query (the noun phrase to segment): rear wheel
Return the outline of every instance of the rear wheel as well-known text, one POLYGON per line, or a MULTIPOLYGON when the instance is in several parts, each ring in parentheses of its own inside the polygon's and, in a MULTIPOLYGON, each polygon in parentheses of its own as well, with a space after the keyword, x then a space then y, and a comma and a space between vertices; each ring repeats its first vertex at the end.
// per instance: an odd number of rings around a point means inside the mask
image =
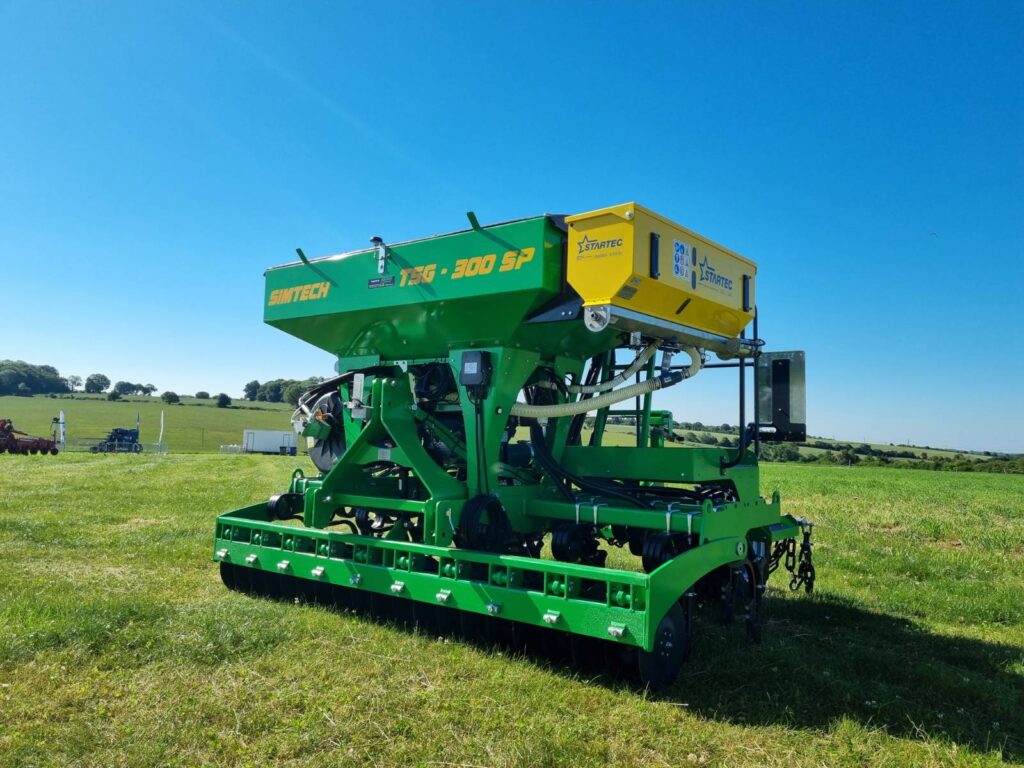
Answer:
POLYGON ((220 577, 225 586, 230 590, 234 591, 239 589, 235 576, 236 568, 232 565, 221 560, 220 565, 220 577))
POLYGON ((654 645, 651 651, 639 651, 638 664, 641 682, 653 691, 663 690, 671 686, 678 676, 680 669, 688 654, 689 644, 689 623, 686 610, 680 603, 675 603, 664 616, 659 624, 655 633, 654 645))

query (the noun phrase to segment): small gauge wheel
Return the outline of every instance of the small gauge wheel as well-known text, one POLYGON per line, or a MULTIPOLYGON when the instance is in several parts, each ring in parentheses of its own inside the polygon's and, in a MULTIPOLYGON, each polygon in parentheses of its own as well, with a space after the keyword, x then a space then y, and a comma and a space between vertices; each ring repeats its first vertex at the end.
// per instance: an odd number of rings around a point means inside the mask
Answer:
POLYGON ((641 682, 653 691, 661 691, 671 686, 677 678, 682 665, 688 654, 690 638, 686 611, 680 603, 674 603, 657 626, 652 651, 639 651, 638 664, 641 682))

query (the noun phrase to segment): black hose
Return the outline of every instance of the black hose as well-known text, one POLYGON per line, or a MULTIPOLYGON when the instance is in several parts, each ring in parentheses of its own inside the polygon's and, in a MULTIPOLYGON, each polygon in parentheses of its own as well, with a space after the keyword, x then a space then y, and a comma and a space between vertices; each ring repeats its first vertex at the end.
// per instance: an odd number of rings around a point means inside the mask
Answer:
POLYGON ((489 486, 488 471, 485 454, 485 449, 483 444, 484 438, 484 433, 483 418, 480 399, 475 399, 475 439, 478 464, 478 483, 483 494, 489 493, 489 486))
POLYGON ((550 452, 542 429, 536 419, 521 418, 521 423, 529 424, 531 431, 531 441, 534 447, 534 453, 541 463, 546 472, 555 479, 567 484, 563 489, 563 495, 570 501, 574 500, 571 491, 571 485, 575 485, 583 490, 597 495, 617 498, 639 508, 651 508, 652 504, 629 493, 598 481, 590 480, 579 477, 566 470, 558 464, 550 452))
POLYGON ((552 480, 559 493, 568 501, 573 501, 574 497, 571 488, 566 482, 558 466, 555 462, 548 448, 543 430, 536 421, 531 419, 529 424, 531 436, 531 442, 534 448, 534 454, 545 472, 552 480))
POLYGON ((724 470, 738 465, 744 456, 749 445, 754 432, 757 428, 757 425, 752 424, 742 431, 740 445, 735 456, 727 462, 724 461, 720 462, 720 470, 724 470))
POLYGON ((332 391, 337 391, 340 385, 346 382, 358 373, 375 376, 391 374, 395 368, 391 366, 373 366, 363 369, 347 371, 317 384, 301 395, 298 402, 302 404, 313 400, 322 395, 332 391))

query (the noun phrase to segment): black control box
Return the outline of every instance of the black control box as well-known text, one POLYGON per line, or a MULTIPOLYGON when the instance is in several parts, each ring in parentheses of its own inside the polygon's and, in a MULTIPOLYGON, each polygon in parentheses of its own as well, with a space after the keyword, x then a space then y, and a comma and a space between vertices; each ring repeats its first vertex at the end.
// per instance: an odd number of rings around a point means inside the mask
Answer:
POLYGON ((484 351, 466 351, 462 353, 459 382, 462 386, 471 387, 486 387, 490 385, 492 369, 490 352, 484 351))

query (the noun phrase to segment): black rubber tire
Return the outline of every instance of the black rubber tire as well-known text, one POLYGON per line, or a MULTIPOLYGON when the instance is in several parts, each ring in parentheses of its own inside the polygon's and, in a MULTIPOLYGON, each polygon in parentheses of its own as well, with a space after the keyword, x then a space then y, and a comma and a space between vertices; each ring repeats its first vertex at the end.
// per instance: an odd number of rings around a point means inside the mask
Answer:
POLYGON ((480 647, 489 647, 489 640, 486 634, 486 628, 484 622, 488 620, 480 614, 470 611, 459 610, 459 636, 467 642, 480 647))
POLYGON ((271 574, 259 568, 248 568, 251 594, 262 597, 271 597, 271 581, 270 583, 271 574))
POLYGON ((512 541, 513 533, 507 512, 498 497, 492 494, 480 494, 466 502, 461 512, 457 528, 456 543, 460 547, 501 553, 507 551, 512 541))
POLYGON ((334 598, 332 585, 327 582, 321 581, 315 583, 312 591, 313 595, 313 600, 317 605, 326 606, 332 605, 334 598))
POLYGON ((414 619, 416 627, 422 632, 427 635, 434 636, 438 633, 439 623, 439 613, 442 609, 435 605, 416 600, 412 602, 414 619))
POLYGON ((341 585, 332 585, 330 593, 332 603, 336 610, 341 611, 351 610, 353 607, 353 602, 352 598, 355 590, 341 585))
POLYGON ((235 566, 234 581, 237 590, 248 595, 254 595, 255 591, 252 579, 252 569, 242 566, 235 566))
POLYGON ((633 646, 625 645, 610 641, 602 641, 604 653, 604 670, 606 675, 615 680, 628 680, 636 674, 638 662, 638 650, 633 646))
POLYGON ((279 493, 270 497, 267 504, 267 510, 272 520, 275 519, 286 519, 297 513, 302 511, 303 505, 303 498, 302 494, 287 493, 279 493))
POLYGON ((638 655, 638 666, 641 683, 652 691, 661 691, 670 687, 677 679, 680 669, 688 654, 690 639, 688 635, 689 628, 686 611, 681 604, 675 603, 665 614, 658 626, 655 635, 654 648, 650 652, 641 650, 638 655))
POLYGON ((570 633, 569 638, 570 655, 573 667, 577 672, 589 675, 606 673, 605 664, 605 656, 604 641, 593 638, 588 636, 570 633))
POLYGON ((280 573, 272 574, 273 582, 273 596, 278 600, 289 602, 294 602, 297 596, 300 596, 300 579, 293 576, 280 573))
POLYGON ((753 564, 747 561, 735 576, 737 585, 734 590, 735 598, 740 603, 744 618, 745 629, 748 640, 755 644, 759 644, 762 639, 763 620, 762 609, 762 591, 758 589, 753 564))
POLYGON ((642 567, 646 573, 651 573, 658 568, 676 556, 679 552, 675 537, 671 534, 665 533, 649 533, 644 541, 642 552, 642 567))
POLYGON ((459 610, 441 606, 437 607, 437 621, 436 632, 438 636, 448 638, 458 638, 460 626, 459 610))
POLYGON ((408 598, 394 597, 390 599, 391 616, 389 620, 400 627, 407 629, 411 629, 415 626, 414 601, 408 598))
POLYGON ((236 579, 236 567, 228 563, 222 561, 219 563, 220 569, 220 576, 223 583, 229 590, 236 591, 239 589, 236 579))

